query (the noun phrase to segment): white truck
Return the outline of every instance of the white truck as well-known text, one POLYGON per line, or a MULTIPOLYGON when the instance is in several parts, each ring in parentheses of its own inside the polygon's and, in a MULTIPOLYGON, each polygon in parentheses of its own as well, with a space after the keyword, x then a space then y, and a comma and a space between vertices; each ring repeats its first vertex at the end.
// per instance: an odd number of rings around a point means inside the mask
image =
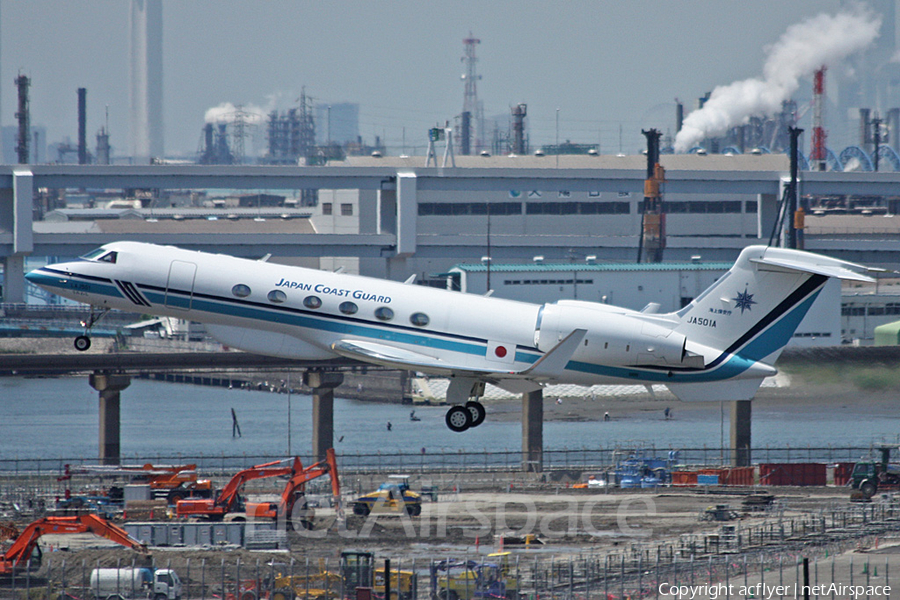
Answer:
POLYGON ((122 600, 139 599, 166 600, 178 600, 182 594, 182 583, 176 572, 170 569, 160 569, 124 567, 120 568, 99 568, 91 570, 90 581, 90 589, 94 599, 99 600, 122 600))

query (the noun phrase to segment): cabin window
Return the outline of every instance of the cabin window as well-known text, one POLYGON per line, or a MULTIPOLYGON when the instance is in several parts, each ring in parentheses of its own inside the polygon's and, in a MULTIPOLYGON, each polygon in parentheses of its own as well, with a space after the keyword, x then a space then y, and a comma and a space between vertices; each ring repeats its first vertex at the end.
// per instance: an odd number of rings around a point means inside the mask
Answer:
POLYGON ((358 307, 355 303, 347 301, 340 304, 338 309, 343 313, 349 315, 354 314, 358 312, 358 307))
POLYGON ((313 309, 317 309, 321 307, 322 301, 318 296, 310 296, 304 297, 303 304, 306 308, 313 309))
POLYGON ((385 306, 377 308, 374 312, 375 316, 380 320, 385 321, 389 321, 393 319, 394 313, 392 309, 385 306))
POLYGON ((244 298, 248 297, 251 293, 250 287, 244 284, 236 284, 232 289, 233 295, 239 298, 244 298))
POLYGON ((97 261, 110 263, 115 264, 117 260, 117 252, 113 251, 100 257, 97 261))
POLYGON ((267 295, 268 300, 273 303, 282 303, 286 301, 287 297, 285 293, 281 290, 271 290, 267 295))
POLYGON ((410 315, 410 322, 414 325, 422 327, 429 325, 430 320, 428 316, 424 313, 418 312, 410 315))

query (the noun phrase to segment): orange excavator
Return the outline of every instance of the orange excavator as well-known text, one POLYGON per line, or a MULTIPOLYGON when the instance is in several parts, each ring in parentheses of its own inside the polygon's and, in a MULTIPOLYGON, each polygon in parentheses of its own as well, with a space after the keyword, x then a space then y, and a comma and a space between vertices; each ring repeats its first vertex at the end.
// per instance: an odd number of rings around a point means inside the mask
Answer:
MULTIPOLYGON (((130 477, 132 483, 148 483, 155 498, 164 497, 171 505, 186 497, 210 497, 212 493, 210 481, 198 479, 196 464, 174 465, 155 465, 148 463, 143 465, 123 465, 119 466, 87 465, 71 467, 67 464, 63 475, 57 478, 58 481, 70 480, 73 475, 92 475, 100 477, 130 477)), ((113 501, 122 499, 122 487, 114 486, 105 492, 113 501)))
POLYGON ((337 470, 335 451, 329 447, 326 451, 326 459, 305 468, 300 467, 292 476, 282 491, 280 502, 276 503, 246 503, 245 510, 248 517, 259 519, 268 519, 277 520, 283 518, 289 528, 299 525, 306 529, 313 529, 314 510, 307 505, 305 498, 305 487, 307 482, 327 474, 331 477, 332 493, 337 507, 340 508, 340 483, 337 470))
POLYGON ((291 466, 279 466, 288 461, 275 461, 258 465, 242 470, 235 474, 221 491, 214 498, 200 499, 195 498, 179 500, 176 504, 176 516, 181 517, 197 517, 213 521, 220 521, 229 513, 242 511, 240 492, 247 481, 272 477, 291 476, 296 472, 302 470, 301 460, 295 456, 291 466))
POLYGON ((64 534, 93 533, 135 550, 143 554, 147 554, 147 548, 142 543, 128 535, 126 531, 94 514, 68 517, 46 517, 30 523, 18 536, 10 547, 0 558, 0 577, 9 575, 17 569, 24 569, 30 558, 32 569, 39 568, 42 556, 38 542, 39 537, 48 534, 64 534))
MULTIPOLYGON (((241 471, 234 475, 228 483, 215 498, 205 499, 183 499, 176 504, 176 516, 181 517, 194 517, 214 521, 221 521, 227 513, 245 512, 249 517, 277 519, 282 515, 286 516, 290 522, 298 498, 304 495, 306 482, 328 473, 332 478, 332 490, 339 499, 340 490, 334 450, 329 448, 326 452, 326 460, 304 469, 299 458, 295 457, 290 466, 278 466, 288 461, 276 461, 255 466, 241 471), (284 489, 279 503, 243 503, 240 497, 240 492, 246 482, 252 480, 279 476, 291 477, 284 489)), ((312 527, 311 519, 301 516, 300 520, 304 527, 312 527)))

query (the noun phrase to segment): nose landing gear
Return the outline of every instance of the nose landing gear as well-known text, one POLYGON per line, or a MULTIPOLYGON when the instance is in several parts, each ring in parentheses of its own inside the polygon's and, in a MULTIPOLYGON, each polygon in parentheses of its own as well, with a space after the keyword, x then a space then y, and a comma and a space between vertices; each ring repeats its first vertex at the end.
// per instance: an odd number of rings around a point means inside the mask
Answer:
POLYGON ((85 329, 84 335, 77 336, 74 341, 74 346, 77 351, 82 352, 88 350, 91 346, 90 331, 94 325, 108 313, 110 309, 105 308, 98 311, 92 306, 88 318, 80 323, 85 329))

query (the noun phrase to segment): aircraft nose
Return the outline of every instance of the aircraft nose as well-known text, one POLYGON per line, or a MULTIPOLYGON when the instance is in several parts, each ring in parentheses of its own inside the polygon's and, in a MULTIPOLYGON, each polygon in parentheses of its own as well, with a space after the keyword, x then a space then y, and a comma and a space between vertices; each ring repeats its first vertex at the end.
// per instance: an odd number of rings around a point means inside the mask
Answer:
POLYGON ((41 274, 41 269, 35 269, 25 274, 25 279, 30 282, 36 284, 40 282, 45 275, 41 274))

